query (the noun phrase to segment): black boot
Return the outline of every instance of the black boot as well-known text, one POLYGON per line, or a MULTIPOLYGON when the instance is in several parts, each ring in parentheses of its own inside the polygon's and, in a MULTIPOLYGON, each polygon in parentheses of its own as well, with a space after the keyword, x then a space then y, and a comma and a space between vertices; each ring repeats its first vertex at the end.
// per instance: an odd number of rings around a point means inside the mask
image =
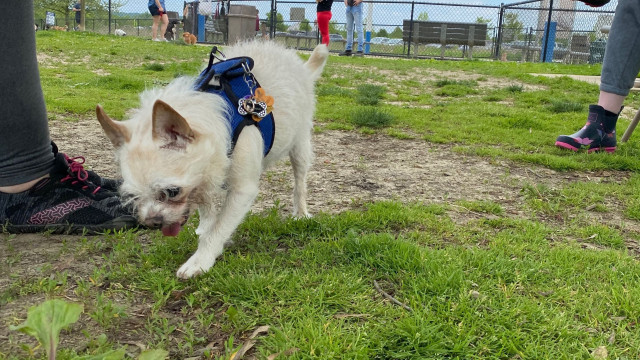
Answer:
POLYGON ((616 150, 616 134, 615 130, 617 121, 619 115, 606 110, 598 105, 590 105, 588 119, 586 123, 581 130, 571 135, 562 135, 557 138, 555 145, 564 148, 574 151, 578 151, 582 146, 588 146, 588 152, 598 151, 603 150, 611 153, 616 150))

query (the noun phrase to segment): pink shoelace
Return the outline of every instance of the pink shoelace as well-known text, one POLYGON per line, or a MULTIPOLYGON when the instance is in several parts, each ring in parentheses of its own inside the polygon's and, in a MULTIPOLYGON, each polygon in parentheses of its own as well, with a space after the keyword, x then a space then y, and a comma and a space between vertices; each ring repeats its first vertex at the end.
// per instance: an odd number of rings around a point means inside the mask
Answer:
MULTIPOLYGON (((84 183, 81 189, 86 190, 90 187, 87 185, 88 173, 84 168, 82 164, 85 162, 85 158, 81 156, 71 158, 65 154, 63 154, 66 160, 69 165, 71 174, 68 175, 59 181, 64 182, 68 180, 72 180, 72 184, 74 185, 80 182, 84 183), (75 177, 71 175, 75 175, 75 177)), ((92 192, 92 194, 96 194, 101 188, 100 186, 96 186, 96 187, 92 192)))

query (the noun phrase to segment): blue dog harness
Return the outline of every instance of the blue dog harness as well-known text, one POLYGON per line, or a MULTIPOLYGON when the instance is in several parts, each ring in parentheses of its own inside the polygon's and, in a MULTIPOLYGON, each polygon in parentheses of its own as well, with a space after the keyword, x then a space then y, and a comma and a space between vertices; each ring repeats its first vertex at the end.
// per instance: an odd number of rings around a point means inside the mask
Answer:
POLYGON ((240 57, 228 59, 214 46, 211 52, 208 66, 198 77, 194 86, 195 90, 211 93, 221 96, 233 110, 229 120, 232 132, 231 152, 233 149, 243 128, 247 126, 257 126, 261 133, 264 143, 263 157, 268 154, 273 144, 275 133, 275 124, 273 115, 268 108, 266 104, 255 97, 256 89, 261 87, 251 72, 254 65, 253 59, 249 57, 240 57), (215 78, 218 84, 211 86, 210 81, 215 78), (214 64, 214 59, 221 60, 214 64), (221 59, 215 54, 220 53, 221 59))

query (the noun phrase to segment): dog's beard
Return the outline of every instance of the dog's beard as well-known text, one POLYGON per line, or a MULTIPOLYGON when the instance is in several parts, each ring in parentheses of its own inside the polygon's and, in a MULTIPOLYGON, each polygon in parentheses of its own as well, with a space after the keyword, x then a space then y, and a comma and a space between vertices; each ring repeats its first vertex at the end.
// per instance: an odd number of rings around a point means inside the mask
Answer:
POLYGON ((150 191, 136 194, 131 191, 126 191, 132 187, 125 181, 121 188, 122 197, 126 203, 132 207, 134 212, 141 223, 150 228, 156 229, 160 229, 165 236, 177 236, 183 226, 197 207, 201 200, 200 191, 194 190, 182 195, 180 199, 174 200, 166 198, 166 191, 153 190, 155 186, 149 186, 150 191))

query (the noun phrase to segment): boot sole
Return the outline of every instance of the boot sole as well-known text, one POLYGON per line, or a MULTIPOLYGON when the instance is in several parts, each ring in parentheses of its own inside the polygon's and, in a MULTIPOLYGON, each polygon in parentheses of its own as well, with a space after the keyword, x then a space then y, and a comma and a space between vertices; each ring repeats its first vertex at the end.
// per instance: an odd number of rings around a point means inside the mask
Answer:
POLYGON ((605 151, 608 153, 613 153, 616 151, 616 147, 600 147, 602 148, 597 148, 589 149, 588 151, 589 153, 601 151, 605 151))
POLYGON ((568 144, 563 142, 557 141, 556 140, 555 144, 558 148, 559 147, 577 152, 580 149, 568 144))
MULTIPOLYGON (((608 153, 613 153, 616 151, 616 147, 601 147, 599 148, 594 148, 588 149, 588 153, 590 153, 600 151, 605 151, 608 153)), ((579 151, 579 148, 576 148, 576 147, 566 143, 558 141, 555 141, 555 146, 574 151, 575 152, 579 151)))

